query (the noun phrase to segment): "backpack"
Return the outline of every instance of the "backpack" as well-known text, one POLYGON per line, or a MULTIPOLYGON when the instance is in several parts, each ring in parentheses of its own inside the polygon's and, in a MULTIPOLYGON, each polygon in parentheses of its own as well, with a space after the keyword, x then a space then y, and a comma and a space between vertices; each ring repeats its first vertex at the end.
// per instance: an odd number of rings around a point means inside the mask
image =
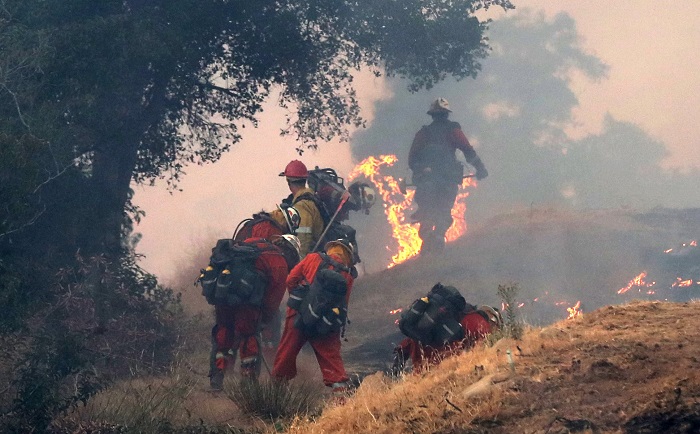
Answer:
POLYGON ((308 337, 315 337, 324 336, 341 330, 345 325, 347 318, 347 306, 345 301, 347 292, 347 281, 340 271, 350 272, 348 268, 334 260, 324 253, 320 253, 322 261, 311 284, 303 284, 291 290, 288 301, 287 306, 299 312, 293 325, 302 331, 308 337))
POLYGON ((233 306, 244 304, 255 306, 261 306, 268 283, 267 277, 255 267, 255 263, 260 254, 266 251, 272 251, 276 248, 270 243, 265 247, 258 247, 259 241, 247 243, 230 239, 220 239, 212 250, 209 265, 201 271, 198 281, 202 287, 202 294, 210 305, 219 305, 223 304, 233 306))
POLYGON ((255 225, 261 222, 266 221, 270 222, 284 233, 288 230, 277 223, 268 213, 264 212, 254 214, 252 217, 242 220, 237 226, 232 237, 233 240, 242 242, 246 239, 251 238, 253 229, 255 225))
POLYGON ((349 225, 334 221, 329 226, 322 240, 318 245, 317 251, 323 251, 327 242, 342 239, 347 239, 353 247, 353 263, 357 264, 361 262, 359 255, 355 229, 349 225))
POLYGON ((462 314, 475 309, 472 305, 467 303, 456 288, 437 283, 426 296, 416 300, 406 309, 402 312, 398 325, 403 334, 425 345, 436 347, 465 339, 465 334, 460 322, 462 314))

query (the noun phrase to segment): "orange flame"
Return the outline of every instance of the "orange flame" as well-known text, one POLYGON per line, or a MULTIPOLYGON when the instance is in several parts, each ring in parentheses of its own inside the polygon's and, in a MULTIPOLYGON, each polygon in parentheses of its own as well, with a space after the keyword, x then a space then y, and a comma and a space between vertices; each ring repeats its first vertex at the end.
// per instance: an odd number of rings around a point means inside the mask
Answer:
MULTIPOLYGON (((415 256, 420 252, 422 241, 418 234, 419 224, 406 221, 405 213, 411 206, 415 191, 410 189, 405 195, 401 193, 398 180, 392 176, 380 174, 383 168, 392 166, 399 160, 395 155, 369 156, 355 166, 348 176, 348 180, 352 181, 360 176, 367 178, 376 188, 383 201, 384 212, 392 230, 392 237, 398 245, 398 249, 391 259, 390 268, 415 256)), ((466 233, 467 226, 464 216, 466 205, 464 201, 469 194, 465 189, 476 184, 471 178, 465 178, 452 210, 453 223, 446 233, 445 237, 447 242, 454 241, 466 233)))
POLYGON ((644 271, 638 275, 629 282, 626 286, 622 288, 617 291, 618 294, 622 294, 634 287, 648 287, 653 286, 655 282, 649 283, 645 282, 644 278, 645 279, 647 275, 647 271, 644 271))
POLYGON ((572 307, 567 308, 569 315, 567 319, 573 319, 583 315, 581 309, 580 311, 581 302, 580 300, 572 307))
POLYGON ((688 287, 692 285, 693 284, 693 280, 691 279, 683 280, 679 277, 677 277, 675 282, 672 285, 672 287, 688 287))
POLYGON ((402 312, 403 308, 396 308, 398 309, 391 310, 388 312, 392 315, 402 312))

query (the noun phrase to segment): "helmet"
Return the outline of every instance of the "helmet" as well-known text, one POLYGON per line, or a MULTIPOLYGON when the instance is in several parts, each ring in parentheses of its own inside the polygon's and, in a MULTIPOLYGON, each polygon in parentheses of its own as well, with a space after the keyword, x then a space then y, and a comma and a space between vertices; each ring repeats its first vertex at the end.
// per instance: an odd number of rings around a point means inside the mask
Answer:
POLYGON ((350 257, 353 262, 355 262, 355 254, 354 256, 355 251, 354 247, 350 241, 346 238, 342 238, 330 241, 325 245, 324 250, 327 251, 331 247, 336 245, 340 246, 346 250, 350 257))
POLYGON ((284 204, 280 205, 277 205, 277 207, 281 212, 285 220, 287 228, 290 234, 295 234, 299 226, 301 218, 299 212, 292 206, 284 204))
POLYGON ((298 238, 294 235, 289 234, 285 234, 274 238, 273 244, 281 248, 290 269, 300 261, 301 255, 300 251, 301 249, 301 244, 298 238))
POLYGON ((279 176, 284 176, 288 178, 299 179, 304 179, 308 178, 309 174, 308 170, 304 163, 299 160, 293 160, 287 164, 284 171, 279 174, 279 176))
POLYGON ((438 98, 431 104, 427 114, 446 113, 451 113, 449 106, 449 102, 444 98, 438 98))
POLYGON ((371 187, 367 185, 363 185, 360 189, 361 195, 361 208, 367 211, 372 207, 376 200, 376 191, 371 187))
POLYGON ((488 316, 490 324, 495 326, 499 329, 503 327, 504 323, 503 319, 499 310, 490 306, 485 305, 481 305, 476 309, 484 313, 488 316))

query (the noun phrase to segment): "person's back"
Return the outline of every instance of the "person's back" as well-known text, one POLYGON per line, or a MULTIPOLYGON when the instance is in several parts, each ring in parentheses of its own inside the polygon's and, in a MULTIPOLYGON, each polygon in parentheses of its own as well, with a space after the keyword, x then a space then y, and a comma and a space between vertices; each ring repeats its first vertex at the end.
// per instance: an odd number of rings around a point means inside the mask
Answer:
MULTIPOLYGON (((455 166, 459 164, 456 158, 456 150, 460 148, 456 131, 461 131, 461 126, 456 122, 451 121, 445 117, 436 117, 431 124, 422 127, 416 135, 414 142, 409 153, 409 168, 417 175, 429 173, 435 176, 440 177, 455 173, 455 166), (430 172, 424 172, 430 167, 430 172), (446 168, 453 169, 446 172, 446 168)), ((458 178, 454 176, 452 178, 448 178, 449 182, 455 182, 458 178)), ((457 176, 461 179, 461 165, 457 176)))
POLYGON ((321 209, 315 200, 315 192, 306 186, 309 173, 305 165, 300 160, 292 160, 279 175, 285 177, 287 183, 291 193, 291 197, 284 201, 293 206, 298 211, 300 218, 300 222, 296 233, 301 243, 301 254, 302 258, 311 252, 320 238, 326 223, 324 220, 321 209))
POLYGON ((463 179, 463 165, 456 160, 456 150, 462 151, 467 162, 476 168, 476 179, 483 179, 489 174, 457 122, 447 120, 450 112, 449 103, 443 98, 438 98, 431 106, 428 113, 434 119, 431 124, 423 127, 416 133, 409 152, 408 164, 413 173, 413 182, 416 187, 414 199, 419 209, 411 216, 414 221, 422 223, 418 234, 423 241, 420 253, 426 253, 443 250, 444 245, 444 235, 452 223, 451 210, 463 179))
POLYGON ((417 300, 403 313, 399 323, 401 331, 407 336, 395 349, 394 368, 396 372, 402 371, 406 360, 411 360, 413 372, 417 374, 429 366, 438 364, 445 358, 470 348, 490 334, 501 327, 503 323, 499 311, 489 306, 476 306, 468 304, 454 287, 442 285, 438 283, 431 290, 426 297, 417 300), (452 332, 451 337, 443 331, 456 327, 461 328, 459 333, 452 332), (436 317, 436 311, 448 313, 445 317, 436 317), (432 329, 421 329, 427 324, 432 329), (427 316, 432 316, 429 321, 423 320, 427 316), (436 298, 435 293, 444 295, 436 298))

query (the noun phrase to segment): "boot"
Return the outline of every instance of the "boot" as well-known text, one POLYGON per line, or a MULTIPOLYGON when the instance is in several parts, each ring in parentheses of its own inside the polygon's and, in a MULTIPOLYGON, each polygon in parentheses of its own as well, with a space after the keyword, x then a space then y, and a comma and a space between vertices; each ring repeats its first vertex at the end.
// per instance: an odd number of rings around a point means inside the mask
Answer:
POLYGON ((345 404, 350 394, 350 388, 347 382, 340 382, 331 384, 331 396, 330 403, 337 406, 345 404))
POLYGON ((213 392, 219 392, 223 390, 224 370, 217 369, 211 372, 209 376, 210 380, 210 390, 213 392))

